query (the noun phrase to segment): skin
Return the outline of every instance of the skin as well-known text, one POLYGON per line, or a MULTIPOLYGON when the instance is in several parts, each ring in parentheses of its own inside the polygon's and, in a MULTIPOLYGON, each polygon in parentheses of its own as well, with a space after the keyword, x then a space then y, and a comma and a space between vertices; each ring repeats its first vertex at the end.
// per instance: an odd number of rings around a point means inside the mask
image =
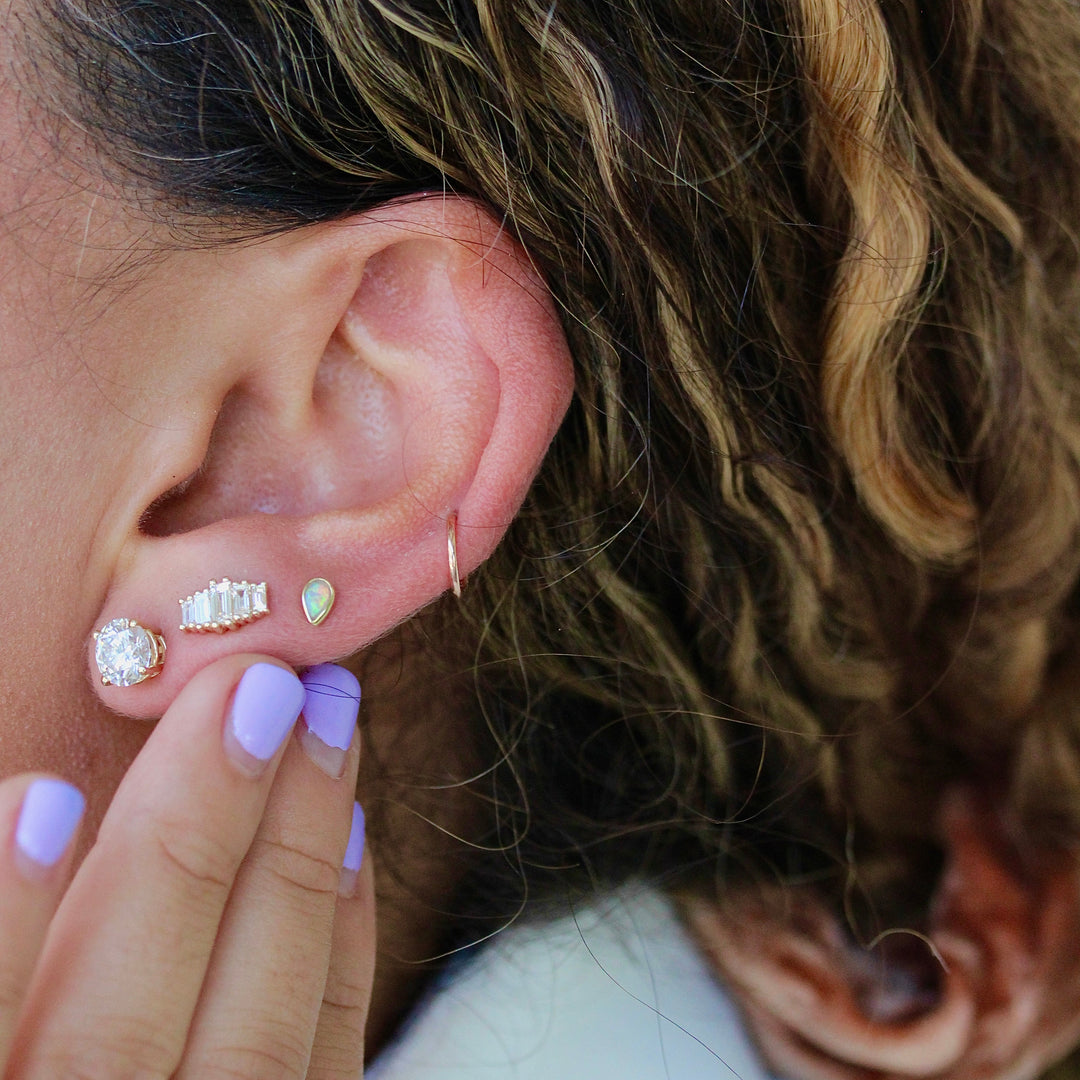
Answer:
MULTIPOLYGON (((464 775, 471 765, 447 713, 454 693, 414 678, 397 647, 382 645, 366 661, 365 694, 376 703, 367 711, 363 768, 357 739, 340 780, 322 774, 294 736, 255 780, 229 759, 224 734, 233 688, 250 663, 284 663, 268 655, 209 656, 157 722, 116 715, 87 676, 87 642, 124 555, 117 523, 132 518, 131 464, 146 460, 168 418, 182 411, 186 387, 173 359, 198 345, 199 313, 213 312, 215 253, 179 251, 96 171, 72 163, 94 159, 75 131, 61 131, 62 158, 18 72, 16 6, 2 7, 0 40, 0 410, 0 623, 12 650, 0 676, 0 865, 0 940, 19 943, 0 957, 0 1069, 21 1077, 58 1075, 74 1060, 113 1076, 144 1068, 166 1074, 210 1076, 209 1064, 277 1075, 356 1076, 360 1068, 377 954, 382 958, 366 1044, 377 1048, 410 1000, 423 973, 416 962, 436 953, 444 924, 431 912, 454 888, 462 863, 445 855, 475 816, 453 792, 427 797, 413 789, 410 810, 398 809, 402 791, 374 782, 388 759, 406 774, 432 760, 464 775), (50 872, 25 874, 12 840, 20 803, 33 773, 74 781, 88 798, 84 825, 60 864, 50 872), (397 851, 378 889, 386 914, 375 930, 375 853, 368 847, 355 896, 338 897, 337 888, 358 771, 360 798, 397 851), (188 840, 179 859, 161 856, 179 821, 188 840), (250 1016, 228 1011, 236 1000, 265 1003, 250 1016), (281 1001, 282 974, 295 970, 288 984, 304 990, 281 1001), (401 709, 413 719, 402 732, 401 709)), ((184 478, 175 468, 159 478, 162 491, 184 478)))
MULTIPOLYGON (((374 909, 370 860, 354 895, 339 896, 339 872, 348 830, 344 823, 359 754, 356 740, 342 779, 336 782, 316 767, 291 738, 261 771, 226 750, 221 724, 237 679, 258 658, 238 655, 206 667, 180 694, 122 781, 93 846, 69 887, 42 946, 49 905, 63 886, 63 867, 34 879, 8 871, 4 911, 8 994, 4 1008, 5 1054, 10 1075, 129 1074, 200 1076, 231 1068, 240 1074, 345 1075, 361 1067, 362 1031, 372 978, 374 909), (162 784, 169 763, 184 787, 162 784), (351 1060, 344 1062, 340 1047, 351 1045, 351 1060)), ((24 777, 4 784, 4 815, 9 829, 24 777)))
MULTIPOLYGON (((448 298, 491 317, 466 326, 438 322, 431 341, 401 335, 431 296, 420 286, 449 262, 427 240, 445 219, 439 211, 416 231, 424 243, 386 260, 363 296, 337 251, 355 240, 345 234, 187 251, 105 178, 77 130, 45 124, 18 57, 20 5, 0 3, 0 567, 0 623, 9 654, 0 672, 0 928, 0 1067, 6 1077, 81 1075, 255 1075, 355 1077, 407 1008, 441 942, 470 839, 484 822, 459 779, 483 771, 467 736, 464 689, 417 664, 411 628, 382 636, 445 589, 445 532, 408 518, 418 490, 468 497, 459 551, 466 574, 492 549, 518 504, 572 392, 569 360, 552 336, 553 316, 534 296, 506 319, 499 284, 471 293, 460 265, 448 298), (332 557, 339 531, 382 544, 373 577, 351 593, 373 597, 351 623, 345 602, 320 639, 267 619, 233 636, 186 641, 145 693, 93 685, 88 633, 151 593, 172 596, 151 543, 132 543, 132 522, 202 465, 196 445, 233 384, 258 390, 230 399, 238 417, 211 468, 154 518, 166 543, 195 525, 213 529, 229 516, 227 479, 281 446, 305 496, 305 442, 263 437, 266 414, 243 410, 270 399, 302 434, 310 417, 290 412, 298 371, 274 351, 285 339, 304 362, 310 315, 344 334, 312 335, 326 386, 349 381, 348 355, 405 356, 401 341, 437 362, 403 377, 400 401, 409 451, 382 455, 407 477, 410 497, 395 505, 399 476, 358 471, 320 523, 305 542, 332 557), (363 748, 354 742, 343 778, 322 773, 294 734, 257 777, 230 758, 225 737, 233 689, 250 664, 316 664, 380 638, 363 656, 363 748), (87 796, 86 821, 68 853, 51 872, 26 871, 12 842, 20 804, 32 777, 45 772, 74 781, 87 796), (374 834, 356 891, 338 892, 355 784, 374 834), (247 343, 244 334, 270 328, 284 301, 273 288, 310 263, 315 286, 284 331, 247 343), (455 353, 445 326, 479 337, 479 364, 455 353), (346 511, 357 492, 398 510, 354 520, 346 511), (469 476, 435 475, 459 460, 471 462, 469 476), (447 421, 480 415, 482 424, 451 430, 447 421), (506 354, 512 362, 490 373, 486 357, 506 354), (427 445, 421 436, 425 415, 439 437, 427 445), (398 312, 381 311, 377 301, 398 298, 398 312)), ((1009 905, 980 907, 978 897, 1000 897, 1012 856, 979 815, 943 820, 943 839, 965 881, 936 903, 934 933, 950 941, 951 974, 935 1012, 903 1024, 865 1015, 865 965, 852 964, 834 924, 778 935, 765 915, 752 911, 753 934, 711 905, 691 905, 686 917, 715 968, 744 995, 750 1022, 787 1074, 847 1080, 876 1073, 975 1080, 1032 1075, 1077 1040, 1076 997, 1045 990, 1080 984, 1072 957, 1078 909, 1075 870, 1015 875, 1009 905), (1024 1021, 1001 1028, 1002 1000, 1024 1021), (987 1050, 986 1031, 1006 1032, 987 1050)), ((291 562, 269 544, 263 561, 276 582, 291 562)))

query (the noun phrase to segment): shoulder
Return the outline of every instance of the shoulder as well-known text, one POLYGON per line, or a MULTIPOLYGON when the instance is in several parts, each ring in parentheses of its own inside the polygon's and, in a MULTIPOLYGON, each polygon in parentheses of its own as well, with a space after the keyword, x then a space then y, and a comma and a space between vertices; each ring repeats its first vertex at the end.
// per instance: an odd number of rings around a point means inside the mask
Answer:
POLYGON ((659 893, 639 887, 619 890, 583 909, 544 924, 511 927, 478 950, 475 956, 452 967, 427 996, 399 1036, 367 1071, 370 1080, 574 1080, 690 1080, 697 1077, 730 1077, 734 1080, 765 1080, 766 1075, 744 1033, 737 1010, 700 957, 669 904, 659 893))

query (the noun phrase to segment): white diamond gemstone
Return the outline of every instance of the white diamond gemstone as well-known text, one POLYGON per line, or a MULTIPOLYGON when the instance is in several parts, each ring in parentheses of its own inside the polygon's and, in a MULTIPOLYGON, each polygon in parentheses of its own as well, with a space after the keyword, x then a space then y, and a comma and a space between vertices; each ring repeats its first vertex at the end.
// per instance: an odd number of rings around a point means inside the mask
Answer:
POLYGON ((231 626, 233 621, 233 591, 235 587, 227 578, 217 583, 211 583, 211 609, 212 621, 217 623, 221 626, 227 628, 231 626))
POLYGON ((164 645, 162 640, 132 620, 119 618, 110 621, 96 635, 95 658, 104 683, 125 687, 134 685, 157 674, 160 670, 163 659, 164 645))
POLYGON ((211 581, 208 587, 181 601, 181 631, 221 632, 242 626, 269 613, 267 598, 267 586, 265 582, 253 585, 245 581, 239 583, 224 579, 220 582, 211 581))
POLYGON ((252 610, 249 584, 245 581, 238 585, 234 585, 233 601, 234 605, 234 618, 238 621, 246 622, 251 618, 252 610))
POLYGON ((210 598, 208 591, 204 590, 193 596, 192 623, 197 626, 209 625, 212 621, 211 617, 210 598))

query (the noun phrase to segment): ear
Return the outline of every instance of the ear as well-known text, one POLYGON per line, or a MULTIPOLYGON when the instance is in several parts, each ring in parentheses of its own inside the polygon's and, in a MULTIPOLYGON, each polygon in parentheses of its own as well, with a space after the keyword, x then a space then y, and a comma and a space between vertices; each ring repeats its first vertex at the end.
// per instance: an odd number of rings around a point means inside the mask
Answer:
POLYGON ((1070 1050, 1080 1036, 1080 912, 1076 868, 1071 860, 1059 859, 1052 865, 1035 865, 1018 859, 995 812, 965 792, 946 798, 940 820, 948 862, 935 899, 928 936, 897 930, 865 949, 853 944, 834 917, 813 900, 788 894, 786 917, 776 903, 747 897, 723 908, 696 899, 686 902, 688 922, 720 976, 735 989, 766 1060, 777 1074, 807 1080, 865 1080, 867 1076, 961 1080, 1035 1077, 1070 1050))
POLYGON ((164 636, 167 657, 161 675, 131 687, 101 686, 107 705, 134 716, 158 716, 194 671, 226 652, 265 651, 300 667, 349 654, 386 632, 449 588, 448 517, 456 515, 457 555, 462 578, 492 552, 515 514, 570 401, 572 363, 548 293, 525 253, 487 212, 469 199, 438 197, 393 203, 344 223, 320 224, 262 241, 185 254, 183 286, 163 291, 160 393, 163 411, 141 436, 123 498, 124 517, 110 524, 116 552, 98 623, 128 617, 164 636), (269 615, 222 634, 181 632, 179 601, 224 579, 268 583, 269 615), (325 623, 310 625, 301 606, 302 587, 319 576, 333 585, 337 599, 325 623))

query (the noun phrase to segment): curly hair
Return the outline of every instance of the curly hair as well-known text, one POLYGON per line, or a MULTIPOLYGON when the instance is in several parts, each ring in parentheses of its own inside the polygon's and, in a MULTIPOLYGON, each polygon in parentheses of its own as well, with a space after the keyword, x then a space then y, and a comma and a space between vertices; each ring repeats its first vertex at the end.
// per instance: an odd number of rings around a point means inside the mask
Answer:
POLYGON ((932 821, 939 791, 958 780, 1000 791, 1039 844, 1080 840, 1080 706, 1062 687, 1073 666, 1080 521, 1080 9, 1070 0, 745 0, 232 0, 51 0, 49 59, 62 74, 59 105, 90 131, 123 182, 154 192, 160 215, 199 236, 245 236, 344 216, 393 198, 442 189, 482 199, 530 252, 559 305, 576 364, 576 398, 517 521, 449 619, 468 639, 478 719, 494 763, 482 781, 514 857, 484 873, 532 894, 641 873, 711 888, 758 878, 811 881, 831 903, 866 895, 881 918, 918 920, 937 867, 932 821))

